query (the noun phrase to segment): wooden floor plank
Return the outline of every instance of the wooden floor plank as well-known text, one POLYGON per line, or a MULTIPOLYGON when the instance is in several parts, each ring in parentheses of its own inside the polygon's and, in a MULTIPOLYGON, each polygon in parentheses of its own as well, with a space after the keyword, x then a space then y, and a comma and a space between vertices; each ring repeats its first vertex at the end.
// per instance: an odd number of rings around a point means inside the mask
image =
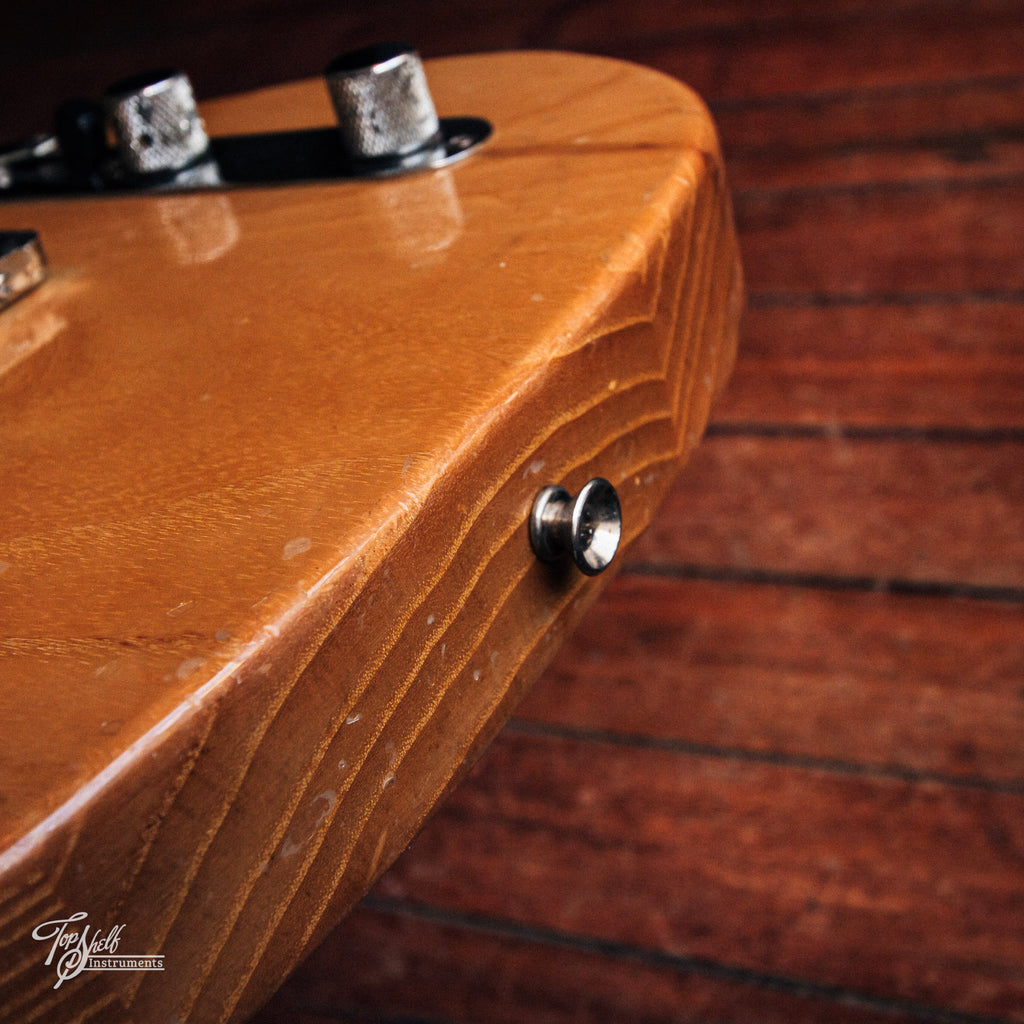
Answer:
POLYGON ((788 187, 812 184, 858 184, 943 178, 957 180, 1020 174, 1024 169, 1024 77, 977 79, 917 87, 717 103, 713 109, 726 152, 730 179, 734 187, 788 187))
POLYGON ((929 295, 934 293, 1019 291, 1024 280, 1024 248, 1019 244, 1024 230, 1024 205, 1020 201, 1024 179, 987 184, 939 182, 863 188, 744 191, 736 196, 736 212, 751 299, 770 293, 809 296, 831 295, 929 295))
POLYGON ((1024 608, 996 603, 792 587, 622 576, 614 582, 516 713, 516 722, 619 737, 623 743, 665 743, 732 754, 842 762, 846 767, 1014 786, 1024 791, 1024 608))
POLYGON ((1024 447, 1014 441, 994 443, 834 437, 711 436, 706 438, 670 492, 662 513, 629 552, 631 561, 662 567, 699 566, 853 579, 883 588, 892 579, 957 587, 1021 588, 1024 583, 1024 474, 1020 473, 1024 447))
MULTIPOLYGON (((661 0, 641 0, 628 4, 615 0, 584 0, 574 3, 552 4, 545 26, 547 35, 563 46, 578 48, 601 46, 617 41, 670 40, 684 45, 693 33, 712 33, 724 30, 783 32, 795 25, 803 30, 810 26, 825 28, 871 18, 887 20, 897 17, 912 17, 921 0, 781 0, 768 5, 758 0, 722 0, 701 4, 668 4, 661 0)), ((950 17, 969 15, 970 5, 960 0, 941 0, 950 17)))
POLYGON ((928 1020, 928 1014, 858 998, 850 992, 842 1002, 797 983, 734 972, 717 965, 692 963, 639 950, 625 950, 574 942, 571 936, 518 932, 495 921, 468 926, 457 918, 448 920, 363 906, 354 911, 296 973, 252 1024, 315 1024, 328 1021, 379 1022, 383 1020, 485 1022, 492 1024, 693 1024, 703 1021, 756 1020, 762 1024, 906 1024, 928 1020))
POLYGON ((340 51, 387 36, 407 37, 427 55, 529 46, 591 50, 653 64, 695 85, 713 105, 729 163, 751 296, 742 354, 709 436, 630 558, 644 571, 618 580, 475 774, 377 890, 391 902, 360 910, 333 934, 259 1019, 259 1023, 542 1021, 870 1022, 1024 1020, 1024 814, 1021 806, 1024 552, 1024 345, 1020 329, 1024 291, 1024 8, 1015 0, 786 0, 672 4, 657 0, 339 4, 321 0, 291 6, 245 0, 134 10, 47 0, 11 11, 0 41, 0 136, 46 127, 55 97, 96 91, 139 67, 183 64, 203 97, 315 73, 340 51))
POLYGON ((506 732, 496 742, 481 769, 457 793, 378 886, 378 893, 459 913, 479 914, 751 969, 884 998, 1022 1021, 1024 1014, 1024 797, 724 759, 506 732))
POLYGON ((841 19, 810 15, 776 22, 753 21, 726 28, 715 27, 645 34, 642 25, 635 21, 633 38, 611 37, 601 49, 661 69, 690 83, 709 100, 757 96, 778 96, 825 91, 880 88, 909 83, 941 82, 957 78, 1019 74, 1024 68, 1024 18, 1019 4, 997 0, 970 2, 879 7, 872 5, 841 19))
POLYGON ((735 153, 729 150, 728 136, 724 136, 731 184, 738 188, 759 187, 792 187, 813 183, 839 185, 864 185, 877 182, 915 182, 932 180, 965 181, 1024 176, 1024 144, 1016 127, 984 134, 961 132, 956 139, 951 134, 886 146, 874 144, 870 141, 807 152, 795 147, 788 150, 778 147, 735 153))
POLYGON ((1024 314, 1024 303, 954 300, 890 305, 786 306, 753 307, 747 311, 740 354, 732 380, 713 414, 719 424, 793 424, 932 427, 983 430, 1012 430, 1020 426, 1024 409, 1024 337, 1017 328, 1024 314))
POLYGON ((1024 19, 1017 4, 1006 0, 888 3, 840 0, 825 5, 792 0, 769 7, 746 0, 708 5, 666 4, 653 0, 630 6, 611 0, 598 3, 516 2, 427 4, 401 0, 371 6, 341 5, 318 0, 300 5, 263 4, 247 0, 210 6, 193 1, 148 10, 144 17, 115 3, 84 8, 57 0, 15 9, 0 42, 0 124, 11 137, 46 128, 55 102, 69 95, 95 95, 116 79, 144 68, 179 65, 192 75, 198 94, 204 98, 320 73, 329 60, 348 49, 386 38, 406 38, 427 56, 528 47, 559 48, 601 52, 657 66, 693 85, 710 99, 802 93, 1024 72, 1024 19))

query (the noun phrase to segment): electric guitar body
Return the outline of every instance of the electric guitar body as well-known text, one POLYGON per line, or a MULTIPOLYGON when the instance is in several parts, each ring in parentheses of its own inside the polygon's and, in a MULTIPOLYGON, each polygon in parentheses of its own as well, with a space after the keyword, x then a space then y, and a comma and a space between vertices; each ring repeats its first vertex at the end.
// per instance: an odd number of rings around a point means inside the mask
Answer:
MULTIPOLYGON (((530 540, 531 507, 545 484, 576 492, 593 476, 611 481, 621 502, 623 544, 643 530, 701 431, 733 361, 743 285, 716 136, 704 106, 687 88, 650 70, 599 58, 523 52, 437 61, 426 66, 438 112, 487 118, 494 132, 473 155, 442 169, 372 181, 326 181, 171 193, 35 198, 0 203, 0 228, 37 231, 48 259, 49 279, 0 315, 0 1021, 218 1021, 244 1019, 389 865, 497 730, 606 580, 536 558, 530 540)), ((324 85, 314 80, 209 103, 202 111, 211 137, 320 128, 334 119, 324 85)))

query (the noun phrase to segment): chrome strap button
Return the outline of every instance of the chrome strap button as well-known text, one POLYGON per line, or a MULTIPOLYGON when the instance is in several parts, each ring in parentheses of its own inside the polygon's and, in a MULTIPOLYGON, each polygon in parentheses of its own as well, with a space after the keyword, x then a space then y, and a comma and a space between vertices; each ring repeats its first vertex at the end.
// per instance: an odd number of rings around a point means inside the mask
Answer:
POLYGON ((569 554, 580 571, 589 576, 594 576, 606 569, 615 556, 621 536, 622 519, 620 502, 612 484, 600 477, 589 481, 574 499, 563 487, 555 485, 545 487, 534 500, 529 527, 531 544, 536 555, 541 561, 550 562, 569 554))

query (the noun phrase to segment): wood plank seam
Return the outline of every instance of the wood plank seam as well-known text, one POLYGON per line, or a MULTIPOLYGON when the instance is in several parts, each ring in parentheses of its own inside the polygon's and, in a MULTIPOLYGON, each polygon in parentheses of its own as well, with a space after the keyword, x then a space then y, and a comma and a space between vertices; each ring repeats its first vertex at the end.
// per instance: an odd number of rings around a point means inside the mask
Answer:
POLYGON ((997 780, 984 777, 914 770, 894 764, 863 762, 711 744, 639 734, 557 725, 514 716, 505 727, 509 732, 532 736, 571 739, 594 744, 633 748, 639 750, 657 750, 744 762, 796 768, 802 770, 845 776, 892 780, 917 784, 930 783, 956 788, 1014 795, 1024 795, 1024 780, 997 780))
POLYGON ((965 179, 945 177, 938 175, 916 179, 899 179, 865 182, 827 182, 816 184, 782 185, 757 187, 751 186, 734 189, 733 198, 738 217, 742 219, 744 206, 753 202, 781 201, 856 196, 883 196, 904 194, 937 193, 962 194, 972 192, 982 193, 1024 186, 1024 175, 1013 171, 965 179))
POLYGON ((853 89, 842 88, 775 95, 753 95, 732 97, 712 97, 707 100, 709 108, 713 113, 730 113, 816 105, 852 103, 875 100, 896 99, 955 94, 975 88, 1012 91, 1024 85, 1024 74, 979 74, 934 81, 911 81, 887 85, 863 86, 853 89))
POLYGON ((655 966, 666 966, 683 972, 742 982, 756 988, 787 992, 797 996, 813 996, 892 1013, 902 1013, 929 1024, 1014 1024, 1010 1018, 965 1013, 902 999, 882 997, 843 986, 818 983, 811 980, 763 972, 702 957, 692 957, 603 938, 585 933, 574 933, 495 916, 447 909, 392 897, 371 894, 363 898, 362 905, 381 913, 414 917, 418 919, 450 925, 469 931, 519 938, 545 946, 595 952, 607 957, 655 966))
POLYGON ((774 586, 788 586, 819 590, 856 591, 926 597, 942 597, 1014 605, 1024 602, 1024 588, 994 586, 990 585, 868 576, 847 576, 819 573, 788 572, 784 570, 706 565, 691 563, 650 563, 633 560, 623 565, 623 574, 685 579, 704 579, 725 582, 774 586))
MULTIPOLYGON (((710 20, 674 29, 661 29, 654 33, 643 31, 613 39, 600 36, 592 37, 581 43, 584 47, 597 51, 609 46, 625 49, 638 49, 653 46, 679 48, 712 39, 717 43, 760 37, 767 33, 789 33, 806 29, 837 28, 876 23, 883 17, 929 14, 944 10, 947 14, 959 10, 983 7, 990 11, 1015 11, 1013 0, 988 0, 981 5, 960 0, 940 0, 930 3, 924 0, 877 0, 835 10, 822 6, 799 12, 769 13, 743 17, 733 21, 710 20)), ((559 31, 555 28, 548 27, 548 33, 559 31)))
POLYGON ((1024 427, 975 428, 964 426, 931 425, 927 426, 873 425, 846 423, 833 425, 764 421, 754 422, 716 419, 710 421, 705 432, 706 438, 747 436, 770 438, 804 438, 869 441, 878 441, 977 444, 983 446, 994 444, 1024 444, 1024 427))
POLYGON ((1024 304, 1024 289, 1007 288, 938 290, 934 291, 915 290, 886 292, 868 291, 847 292, 821 291, 810 293, 790 292, 755 288, 748 293, 747 305, 752 309, 803 308, 827 308, 847 306, 944 306, 965 303, 988 304, 1024 304))

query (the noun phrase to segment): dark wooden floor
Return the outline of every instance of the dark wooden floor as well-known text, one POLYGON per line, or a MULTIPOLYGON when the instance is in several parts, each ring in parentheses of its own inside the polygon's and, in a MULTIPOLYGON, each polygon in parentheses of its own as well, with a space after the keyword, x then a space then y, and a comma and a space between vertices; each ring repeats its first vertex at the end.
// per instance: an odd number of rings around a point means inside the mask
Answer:
POLYGON ((467 781, 359 908, 304 965, 257 1020, 261 1024, 348 1022, 910 1022, 1024 1021, 1024 5, 1019 2, 738 0, 683 4, 652 0, 326 3, 165 3, 141 25, 128 4, 75 8, 44 42, 30 40, 54 1, 19 10, 0 90, 0 123, 25 131, 45 115, 45 93, 14 106, 7 82, 51 74, 71 91, 91 91, 139 65, 183 63, 204 95, 316 72, 331 54, 377 37, 409 37, 426 55, 521 46, 579 49, 639 60, 687 80, 710 100, 727 153, 749 286, 749 314, 737 374, 704 443, 624 571, 467 781))

